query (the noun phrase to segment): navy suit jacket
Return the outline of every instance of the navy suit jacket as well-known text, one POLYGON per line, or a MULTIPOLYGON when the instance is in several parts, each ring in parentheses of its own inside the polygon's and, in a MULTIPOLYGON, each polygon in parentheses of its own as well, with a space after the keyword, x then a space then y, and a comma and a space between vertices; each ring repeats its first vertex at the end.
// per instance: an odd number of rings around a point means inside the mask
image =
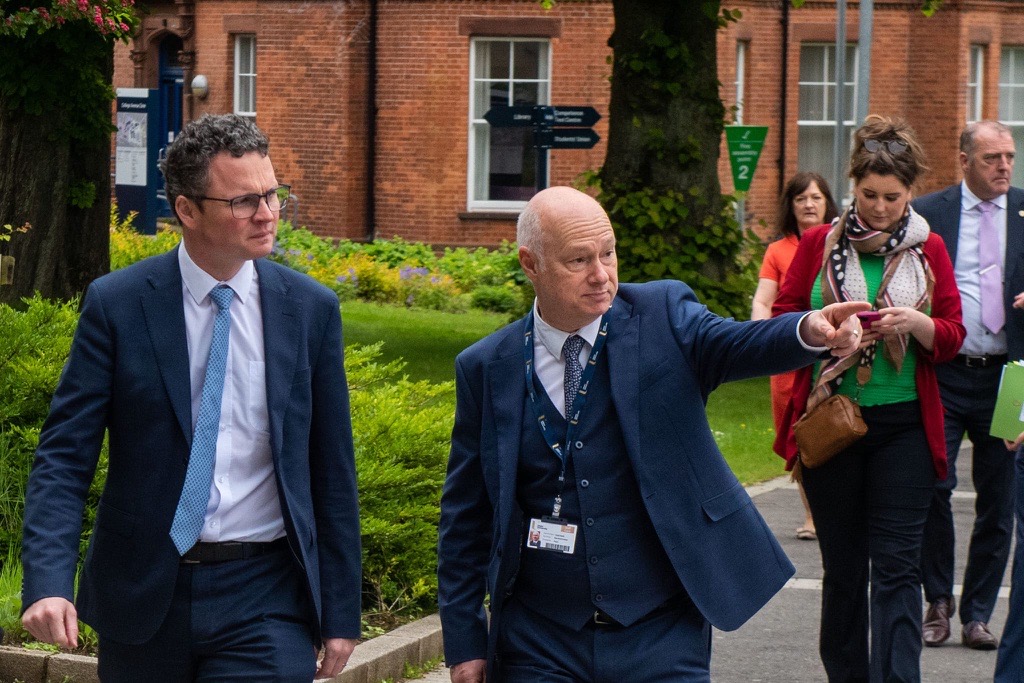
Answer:
MULTIPOLYGON (((718 629, 735 630, 761 608, 794 573, 794 568, 718 450, 705 415, 706 398, 721 382, 781 372, 811 363, 817 358, 799 343, 796 332, 800 314, 788 314, 771 320, 742 323, 716 316, 699 303, 690 288, 679 281, 621 285, 611 309, 606 354, 612 386, 612 398, 646 510, 677 575, 700 612, 718 629)), ((525 323, 522 319, 467 348, 456 360, 457 407, 447 478, 442 497, 439 548, 439 604, 448 664, 486 657, 493 662, 497 628, 488 633, 484 607, 485 592, 491 596, 491 624, 499 624, 502 601, 512 593, 522 544, 522 514, 516 499, 516 485, 521 431, 535 423, 523 414, 526 393, 523 350, 525 323)))
MULTIPOLYGON (((97 279, 87 290, 71 351, 42 431, 27 489, 23 548, 25 608, 41 598, 59 596, 72 600, 85 498, 92 481, 105 432, 109 435, 109 467, 77 595, 78 616, 103 636, 124 643, 143 643, 154 635, 168 611, 180 560, 168 533, 184 481, 192 436, 190 385, 182 284, 176 249, 97 279)), ((335 294, 303 275, 263 259, 255 262, 259 279, 264 335, 270 443, 287 538, 297 565, 305 578, 314 612, 309 619, 316 638, 360 636, 360 544, 357 497, 347 388, 342 359, 341 319, 335 294)))
MULTIPOLYGON (((1014 296, 1024 291, 1024 190, 1012 186, 1007 195, 1006 248, 1004 262, 1004 302, 1006 313, 1006 326, 1008 353, 1011 359, 1024 358, 1024 311, 1012 307, 1014 296)), ((912 202, 913 208, 926 219, 932 230, 942 238, 949 253, 950 259, 955 268, 960 226, 962 193, 960 183, 919 198, 912 202)))

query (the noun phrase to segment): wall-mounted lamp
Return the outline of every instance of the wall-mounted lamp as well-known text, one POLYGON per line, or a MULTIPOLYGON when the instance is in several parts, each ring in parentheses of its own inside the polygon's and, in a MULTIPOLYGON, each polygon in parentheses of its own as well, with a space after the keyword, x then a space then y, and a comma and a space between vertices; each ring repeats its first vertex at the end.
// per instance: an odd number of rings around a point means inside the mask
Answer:
POLYGON ((207 77, 201 74, 197 74, 191 81, 191 91, 194 96, 202 100, 206 99, 209 93, 209 89, 207 77))

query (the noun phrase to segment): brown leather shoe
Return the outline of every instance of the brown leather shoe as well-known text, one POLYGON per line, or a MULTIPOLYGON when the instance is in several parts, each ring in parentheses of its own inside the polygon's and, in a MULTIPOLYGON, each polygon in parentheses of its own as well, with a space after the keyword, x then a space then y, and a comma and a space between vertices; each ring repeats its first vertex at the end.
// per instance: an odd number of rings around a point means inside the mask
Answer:
POLYGON ((930 604, 925 615, 922 626, 923 641, 926 646, 935 647, 942 645, 950 636, 950 619, 955 612, 955 600, 951 597, 940 597, 930 604))
POLYGON ((971 649, 980 650, 995 650, 997 646, 997 640, 984 622, 976 621, 971 621, 964 625, 962 636, 963 644, 971 649))

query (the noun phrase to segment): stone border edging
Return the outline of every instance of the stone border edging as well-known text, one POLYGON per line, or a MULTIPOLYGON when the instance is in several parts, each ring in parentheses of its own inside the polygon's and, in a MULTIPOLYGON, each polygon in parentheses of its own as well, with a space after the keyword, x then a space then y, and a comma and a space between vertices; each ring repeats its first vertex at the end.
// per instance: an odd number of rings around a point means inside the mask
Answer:
MULTIPOLYGON (((334 679, 330 679, 331 683, 376 683, 387 678, 399 679, 403 677, 406 663, 417 666, 443 655, 443 646, 439 616, 435 614, 402 626, 392 631, 357 645, 344 671, 334 679)), ((10 683, 16 679, 25 683, 61 683, 66 680, 75 683, 98 683, 95 657, 67 654, 53 654, 42 651, 0 646, 0 683, 10 683)))

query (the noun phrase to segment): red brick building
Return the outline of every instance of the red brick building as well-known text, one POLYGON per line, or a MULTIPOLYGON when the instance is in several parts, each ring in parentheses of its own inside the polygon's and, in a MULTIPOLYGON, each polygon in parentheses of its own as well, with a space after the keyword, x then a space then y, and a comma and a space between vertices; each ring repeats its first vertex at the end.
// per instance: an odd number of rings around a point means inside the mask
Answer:
MULTIPOLYGON (((290 183, 299 200, 298 222, 326 235, 356 239, 398 236, 439 245, 489 245, 514 236, 515 216, 537 183, 528 129, 492 128, 481 117, 495 104, 592 105, 606 117, 609 92, 608 38, 613 28, 611 0, 562 1, 550 12, 529 0, 154 0, 133 45, 117 50, 114 86, 159 88, 165 100, 163 127, 172 135, 183 122, 207 113, 237 112, 252 115, 272 139, 271 153, 280 181, 290 183), (208 93, 203 99, 192 92, 193 78, 206 78, 208 93)), ((918 1, 875 2, 870 111, 907 117, 923 140, 933 170, 918 189, 923 193, 958 180, 956 145, 959 129, 970 119, 999 118, 1024 133, 1024 3, 1008 0, 948 0, 933 18, 922 17, 918 1)), ((799 9, 786 8, 782 0, 730 0, 726 5, 742 10, 743 19, 718 33, 718 72, 726 105, 741 103, 737 117, 744 123, 770 127, 746 206, 749 217, 771 223, 780 183, 799 169, 818 170, 831 177, 833 128, 835 1, 809 0, 799 9)), ((604 142, 589 150, 552 150, 548 184, 570 184, 579 173, 602 165, 604 142)), ((858 29, 858 4, 848 4, 847 102, 854 100, 858 29)), ((733 187, 723 147, 720 175, 724 191, 733 187)), ((594 126, 605 137, 607 120, 594 126)))

